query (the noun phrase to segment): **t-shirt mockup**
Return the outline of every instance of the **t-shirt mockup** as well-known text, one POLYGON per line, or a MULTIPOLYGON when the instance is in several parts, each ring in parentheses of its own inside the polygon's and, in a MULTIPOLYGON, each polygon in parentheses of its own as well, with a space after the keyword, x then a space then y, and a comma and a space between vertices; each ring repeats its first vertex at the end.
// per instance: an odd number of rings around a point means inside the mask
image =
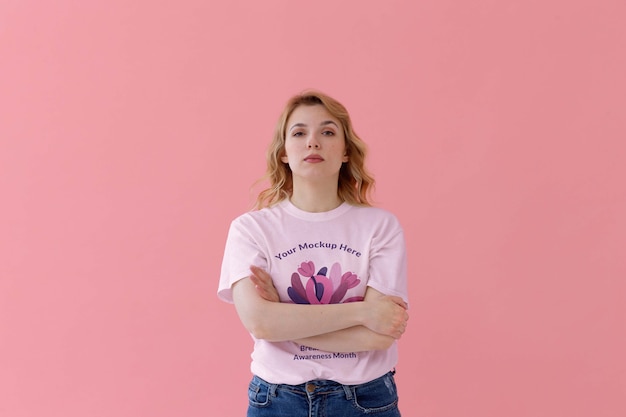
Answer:
MULTIPOLYGON (((246 213, 235 219, 231 224, 226 244, 217 296, 232 304, 232 284, 250 275, 249 265, 255 265, 269 272, 282 302, 301 304, 330 304, 362 301, 368 286, 388 295, 398 296, 407 301, 406 255, 403 231, 396 217, 388 211, 379 208, 355 206, 345 203, 328 212, 316 213, 302 211, 286 200, 271 207, 246 213)), ((327 352, 290 341, 271 342, 254 338, 251 368, 253 373, 271 383, 298 384, 317 379, 333 380, 346 385, 363 383, 374 379, 390 371, 397 364, 397 342, 386 350, 351 352, 327 352)))

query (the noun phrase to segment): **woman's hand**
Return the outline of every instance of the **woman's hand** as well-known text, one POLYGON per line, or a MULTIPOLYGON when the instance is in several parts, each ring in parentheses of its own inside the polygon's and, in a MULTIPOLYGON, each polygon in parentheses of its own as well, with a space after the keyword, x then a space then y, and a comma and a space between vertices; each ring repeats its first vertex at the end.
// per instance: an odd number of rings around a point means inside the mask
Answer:
POLYGON ((277 291, 274 285, 271 277, 266 271, 261 268, 255 266, 251 266, 250 269, 252 273, 250 276, 251 281, 254 283, 258 294, 264 299, 271 302, 281 302, 277 291))
POLYGON ((364 325, 372 331, 399 339, 405 331, 409 317, 407 310, 408 307, 401 297, 385 295, 377 291, 372 288, 368 288, 364 302, 369 305, 367 310, 370 314, 367 317, 364 325))

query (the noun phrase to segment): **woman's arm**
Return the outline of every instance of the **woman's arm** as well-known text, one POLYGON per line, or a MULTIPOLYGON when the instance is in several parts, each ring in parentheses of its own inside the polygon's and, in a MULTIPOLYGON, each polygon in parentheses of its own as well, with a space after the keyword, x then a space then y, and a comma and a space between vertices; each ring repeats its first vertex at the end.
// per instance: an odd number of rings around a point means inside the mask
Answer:
MULTIPOLYGON (((386 349, 405 332, 408 315, 406 311, 407 305, 398 297, 389 297, 368 286, 364 302, 313 306, 305 305, 283 304, 287 306, 301 308, 312 308, 316 309, 331 307, 337 310, 341 310, 352 304, 349 308, 364 308, 373 315, 374 324, 369 326, 365 324, 342 327, 344 323, 338 323, 339 329, 305 337, 291 338, 295 342, 319 349, 337 352, 350 352, 370 350, 386 349), (384 309, 379 310, 373 309, 382 301, 386 307, 392 307, 393 313, 401 317, 401 322, 390 325, 385 320, 397 320, 397 316, 384 316, 388 311, 384 309), (383 315, 377 316, 380 310, 383 315)), ((259 298, 265 302, 271 302, 279 304, 279 297, 271 277, 268 273, 258 267, 251 267, 250 279, 259 298)))
POLYGON ((298 344, 330 352, 354 352, 376 350, 384 350, 390 347, 396 339, 390 336, 386 336, 372 331, 364 326, 355 326, 353 327, 303 339, 293 340, 298 344))
POLYGON ((271 280, 268 274, 259 268, 251 267, 253 277, 244 278, 233 285, 233 298, 236 309, 243 324, 256 338, 275 342, 308 338, 358 326, 364 326, 374 332, 395 338, 399 338, 404 330, 408 317, 404 302, 400 297, 386 296, 374 297, 362 302, 322 305, 301 305, 268 301, 260 296, 253 280, 260 277, 271 280))
MULTIPOLYGON (((296 343, 327 351, 336 352, 351 352, 371 350, 384 350, 389 348, 396 339, 390 336, 377 333, 364 326, 356 326, 345 329, 307 338, 295 340, 296 343)), ((365 301, 384 296, 384 294, 368 286, 365 296, 365 301)), ((401 333, 405 331, 407 322, 405 321, 401 333)))

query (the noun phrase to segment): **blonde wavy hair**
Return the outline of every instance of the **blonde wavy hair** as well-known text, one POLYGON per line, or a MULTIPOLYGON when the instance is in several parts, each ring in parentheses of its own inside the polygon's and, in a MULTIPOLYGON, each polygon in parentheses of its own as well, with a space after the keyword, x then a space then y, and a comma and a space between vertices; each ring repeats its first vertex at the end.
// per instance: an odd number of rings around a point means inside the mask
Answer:
POLYGON ((264 179, 269 181, 269 187, 258 194, 254 208, 259 209, 274 205, 290 197, 293 190, 292 172, 288 164, 282 162, 280 158, 284 155, 287 121, 296 108, 303 105, 322 105, 335 118, 340 121, 344 132, 347 160, 340 169, 338 184, 338 196, 342 201, 361 206, 371 206, 371 193, 375 183, 374 179, 365 167, 365 160, 367 149, 365 144, 354 131, 348 111, 341 103, 325 94, 314 90, 307 90, 290 98, 278 120, 272 141, 269 146, 266 154, 267 166, 265 175, 260 181, 264 179))

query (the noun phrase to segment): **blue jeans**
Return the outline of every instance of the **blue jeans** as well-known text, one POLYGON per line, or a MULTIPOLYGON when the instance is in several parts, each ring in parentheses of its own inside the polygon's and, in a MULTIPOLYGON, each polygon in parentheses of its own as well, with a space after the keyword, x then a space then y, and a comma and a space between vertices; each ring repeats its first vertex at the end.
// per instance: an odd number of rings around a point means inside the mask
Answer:
POLYGON ((394 377, 392 371, 372 381, 358 385, 343 385, 333 381, 325 380, 315 380, 299 385, 271 384, 256 376, 253 377, 248 389, 249 404, 247 417, 353 417, 371 415, 378 417, 400 417, 397 392, 394 377))

